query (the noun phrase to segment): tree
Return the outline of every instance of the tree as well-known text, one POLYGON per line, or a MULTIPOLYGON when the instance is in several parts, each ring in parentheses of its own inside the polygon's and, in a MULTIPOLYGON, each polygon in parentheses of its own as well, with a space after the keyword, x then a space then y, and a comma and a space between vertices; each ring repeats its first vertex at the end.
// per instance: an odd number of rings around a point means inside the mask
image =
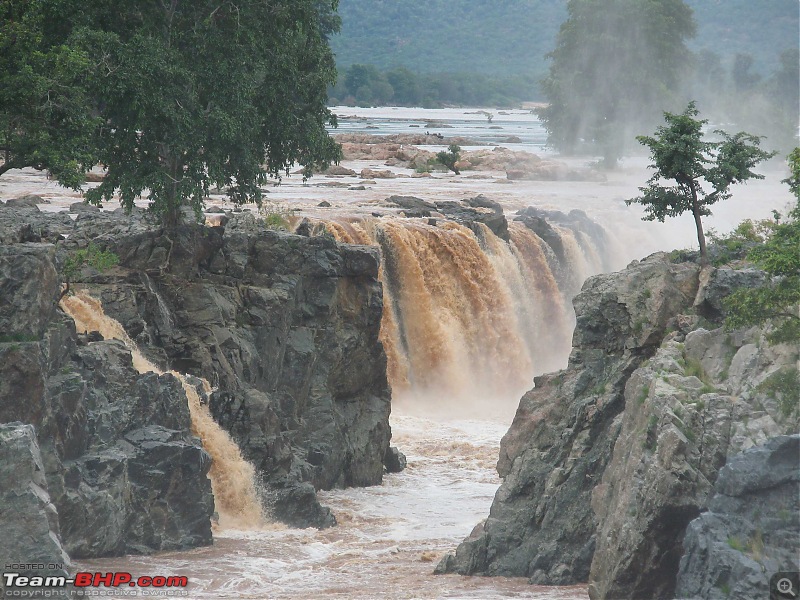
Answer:
POLYGON ((694 118, 699 114, 694 102, 690 102, 682 114, 664 113, 666 124, 656 130, 655 137, 638 136, 636 140, 649 148, 656 172, 648 181, 646 187, 639 188, 643 195, 626 201, 627 204, 637 203, 644 206, 645 213, 644 220, 659 220, 691 212, 695 221, 702 265, 708 265, 708 258, 701 217, 711 215, 710 206, 731 196, 730 189, 731 185, 753 179, 763 179, 763 175, 751 171, 755 166, 775 155, 759 148, 761 138, 742 132, 731 136, 720 129, 713 132, 721 137, 721 142, 704 142, 702 130, 707 121, 694 118), (665 187, 660 184, 661 180, 674 181, 675 185, 665 187), (710 193, 704 189, 704 185, 711 188, 710 193))
POLYGON ((757 86, 761 80, 761 75, 752 71, 754 64, 754 58, 748 54, 737 53, 734 58, 731 75, 736 91, 740 93, 751 90, 757 86))
POLYGON ((460 146, 454 144, 450 144, 447 151, 441 151, 436 154, 436 158, 439 162, 457 175, 460 175, 460 171, 456 165, 460 158, 460 146))
POLYGON ((800 246, 800 148, 795 148, 789 157, 790 177, 785 180, 797 199, 797 204, 790 212, 786 221, 775 226, 772 236, 762 245, 754 248, 747 257, 772 277, 767 284, 759 288, 738 290, 725 301, 729 314, 725 323, 730 327, 759 325, 771 320, 775 328, 768 338, 773 342, 800 341, 800 246))
POLYGON ((58 2, 67 22, 75 24, 72 36, 96 63, 88 86, 104 125, 96 132, 100 161, 108 171, 101 185, 87 192, 87 201, 97 204, 111 199, 118 190, 123 206, 130 210, 136 198, 148 192, 152 210, 170 225, 177 222, 181 205, 190 204, 198 214, 212 184, 227 187, 230 198, 237 203, 262 201, 261 186, 298 162, 310 173, 314 167, 337 160, 341 152, 324 127, 336 120, 326 107, 326 87, 335 81, 335 64, 325 36, 338 24, 332 14, 337 0, 240 0, 234 3, 226 0, 172 0, 116 2, 104 0, 92 3, 90 8, 76 0, 58 2))
POLYGON ((84 174, 96 163, 97 155, 93 137, 98 120, 86 91, 86 82, 91 66, 88 55, 73 45, 71 38, 47 30, 46 1, 0 0, 0 152, 3 158, 0 175, 12 169, 27 167, 46 170, 64 186, 78 190, 84 181, 84 174))
POLYGON ((682 0, 570 0, 567 5, 568 19, 562 24, 554 49, 548 56, 551 60, 549 73, 542 82, 542 88, 549 105, 537 112, 548 132, 548 144, 562 152, 590 151, 602 154, 606 165, 612 166, 628 148, 628 132, 650 128, 657 122, 660 112, 676 104, 678 84, 690 61, 690 53, 684 42, 696 34, 692 11, 682 0))

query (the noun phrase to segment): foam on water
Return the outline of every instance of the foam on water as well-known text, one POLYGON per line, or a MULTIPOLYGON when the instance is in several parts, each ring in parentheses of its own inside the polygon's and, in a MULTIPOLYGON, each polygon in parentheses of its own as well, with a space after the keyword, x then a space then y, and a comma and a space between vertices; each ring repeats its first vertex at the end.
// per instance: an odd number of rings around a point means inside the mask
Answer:
POLYGON ((586 600, 586 588, 581 586, 562 588, 530 586, 524 578, 492 578, 431 575, 434 567, 446 551, 450 551, 484 517, 500 481, 493 467, 498 453, 498 441, 508 425, 500 420, 439 421, 417 416, 392 416, 393 439, 406 451, 409 465, 405 472, 386 476, 382 486, 320 492, 321 501, 331 507, 339 522, 337 527, 320 531, 284 529, 246 531, 219 529, 212 547, 148 557, 127 557, 78 562, 80 570, 127 570, 136 575, 146 574, 185 575, 190 578, 189 592, 191 599, 234 598, 306 599, 310 598, 395 599, 473 598, 477 599, 526 598, 537 600, 586 600))

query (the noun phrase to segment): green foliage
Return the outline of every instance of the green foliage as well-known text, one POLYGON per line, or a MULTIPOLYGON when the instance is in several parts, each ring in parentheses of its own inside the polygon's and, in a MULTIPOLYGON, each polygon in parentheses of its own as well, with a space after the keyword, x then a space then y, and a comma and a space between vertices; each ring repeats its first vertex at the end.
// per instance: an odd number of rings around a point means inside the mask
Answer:
POLYGON ((492 75, 469 73, 447 73, 427 74, 412 71, 405 67, 395 67, 384 72, 370 64, 353 64, 348 67, 340 81, 330 91, 330 104, 359 105, 363 106, 390 105, 434 107, 453 104, 472 106, 510 106, 535 97, 537 84, 535 76, 515 75, 492 75))
POLYGON ((115 266, 119 263, 119 259, 118 255, 108 250, 103 250, 92 242, 87 247, 70 252, 65 261, 62 270, 62 274, 65 282, 65 286, 61 293, 61 298, 71 292, 70 286, 71 282, 79 273, 84 266, 88 266, 101 273, 115 266))
MULTIPOLYGON (((797 144, 797 113, 800 100, 800 52, 795 41, 791 46, 770 46, 769 58, 776 59, 776 67, 771 74, 750 54, 737 52, 731 59, 723 61, 723 57, 708 49, 697 55, 692 73, 688 75, 691 80, 691 95, 697 98, 716 122, 732 123, 736 126, 746 125, 759 131, 768 137, 772 146, 787 151, 797 144), (786 48, 781 52, 775 52, 775 48, 786 48)), ((773 1, 769 3, 774 6, 780 2, 773 1)))
POLYGON ((152 209, 168 226, 177 222, 181 205, 189 204, 198 214, 211 186, 225 187, 233 203, 261 202, 263 186, 270 177, 278 177, 296 162, 310 170, 338 159, 341 151, 324 128, 335 120, 325 106, 328 86, 335 80, 334 60, 325 36, 336 26, 335 0, 275 0, 267 3, 257 0, 193 2, 159 2, 93 3, 88 11, 85 3, 68 0, 60 2, 64 22, 73 27, 72 36, 97 65, 87 85, 104 124, 96 136, 100 160, 108 169, 102 184, 86 193, 87 201, 98 205, 118 192, 123 206, 130 210, 136 198, 148 192, 152 209))
POLYGON ((800 203, 800 147, 796 147, 788 156, 787 160, 790 170, 790 176, 786 179, 781 181, 790 187, 790 189, 800 203))
POLYGON ((785 221, 776 223, 769 239, 753 248, 747 257, 771 276, 770 282, 760 288, 738 290, 725 299, 725 306, 728 311, 726 325, 731 328, 760 325, 771 321, 775 329, 768 335, 768 340, 774 343, 800 340, 800 254, 800 184, 800 149, 796 149, 789 155, 790 176, 786 181, 799 201, 789 213, 785 221))
POLYGON ((701 364, 698 360, 691 358, 686 358, 684 365, 684 375, 696 377, 702 382, 709 385, 709 380, 701 364))
POLYGON ((266 228, 274 230, 288 230, 290 226, 290 218, 293 212, 285 206, 280 205, 273 202, 265 201, 259 208, 259 213, 266 228))
MULTIPOLYGON (((547 69, 544 55, 552 49, 561 24, 567 18, 566 1, 505 0, 501 2, 482 0, 405 0, 341 0, 339 11, 343 21, 341 34, 331 39, 341 70, 355 63, 372 63, 382 70, 401 64, 419 72, 447 71, 507 75, 518 73, 544 74, 547 69)), ((693 9, 698 33, 692 44, 693 49, 717 52, 725 63, 731 62, 736 52, 754 56, 754 69, 760 72, 774 69, 778 63, 777 50, 797 46, 798 13, 796 0, 695 0, 686 0, 686 4, 693 9)))
POLYGON ((629 204, 636 203, 644 206, 645 215, 642 219, 664 221, 666 217, 674 217, 690 211, 694 216, 702 263, 709 264, 701 217, 711 215, 710 206, 731 196, 730 188, 733 184, 745 182, 751 179, 763 179, 763 175, 753 172, 754 167, 775 154, 760 149, 760 137, 741 132, 732 136, 719 129, 714 132, 722 138, 717 142, 704 141, 702 130, 707 121, 696 119, 699 112, 691 101, 682 114, 664 113, 666 124, 658 127, 654 137, 638 135, 637 140, 649 148, 656 172, 648 181, 646 187, 641 187, 642 196, 625 201, 629 204), (662 180, 673 182, 670 186, 661 185, 662 180), (712 190, 707 192, 704 186, 712 190))
POLYGON ((456 164, 460 159, 460 154, 461 148, 456 144, 450 144, 447 151, 441 151, 436 154, 437 161, 452 171, 459 176, 460 172, 456 164))
POLYGON ((115 266, 119 263, 119 259, 118 255, 108 250, 104 250, 92 242, 85 248, 79 249, 70 253, 65 261, 62 271, 63 276, 68 283, 77 275, 84 266, 89 266, 101 273, 115 266))
POLYGON ((718 267, 736 260, 741 260, 745 258, 749 250, 766 241, 774 230, 777 221, 767 219, 756 221, 748 219, 743 221, 730 233, 726 235, 720 235, 712 227, 708 230, 707 237, 713 248, 710 252, 711 264, 718 267))
POLYGON ((757 389, 778 401, 781 413, 785 417, 789 417, 800 409, 800 371, 795 367, 791 367, 775 372, 759 385, 757 389))
POLYGON ((0 152, 3 162, 0 166, 0 175, 11 169, 29 167, 48 171, 60 184, 78 190, 84 181, 83 175, 95 164, 97 157, 92 136, 100 120, 92 114, 92 105, 84 85, 92 67, 92 60, 85 51, 77 47, 71 36, 49 29, 48 25, 54 17, 52 3, 45 0, 16 1, 4 0, 0 2, 0 152))
POLYGON ((732 550, 736 550, 740 552, 744 552, 745 545, 738 537, 734 536, 728 536, 728 547, 732 549, 732 550))
POLYGON ((629 144, 628 131, 648 129, 657 122, 659 111, 676 104, 681 74, 689 65, 690 54, 685 42, 696 33, 691 10, 682 0, 662 0, 658 2, 643 2, 639 0, 570 0, 567 5, 568 18, 561 26, 555 48, 548 56, 552 60, 548 76, 542 81, 543 92, 550 105, 537 111, 548 132, 548 143, 561 152, 589 151, 602 155, 606 166, 614 166, 629 144))

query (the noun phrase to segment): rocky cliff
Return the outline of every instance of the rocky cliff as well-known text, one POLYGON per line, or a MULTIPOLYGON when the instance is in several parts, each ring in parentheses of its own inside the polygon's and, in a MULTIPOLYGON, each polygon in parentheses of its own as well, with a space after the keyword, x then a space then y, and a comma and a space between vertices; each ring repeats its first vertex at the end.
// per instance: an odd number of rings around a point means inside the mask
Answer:
POLYGON ((766 597, 772 575, 781 572, 800 571, 800 556, 796 550, 800 534, 800 435, 775 437, 732 458, 719 473, 707 511, 689 524, 683 544, 684 554, 681 560, 676 593, 676 598, 691 599, 722 600, 726 598, 751 598, 766 597))
POLYGON ((256 467, 267 506, 273 517, 298 526, 328 526, 335 522, 329 510, 317 503, 315 489, 380 483, 386 458, 396 470, 401 457, 389 451, 389 400, 385 356, 378 340, 382 306, 376 250, 339 244, 327 237, 306 238, 267 230, 249 218, 235 219, 224 229, 189 225, 169 233, 147 222, 143 215, 106 214, 83 205, 72 206, 71 213, 42 214, 35 206, 0 205, 0 421, 33 424, 46 476, 49 496, 60 518, 60 535, 65 549, 75 558, 191 547, 211 541, 210 519, 215 508, 207 476, 211 460, 191 431, 186 395, 173 375, 140 374, 133 368, 129 347, 96 334, 77 335, 72 320, 56 308, 64 262, 90 243, 118 254, 120 264, 102 274, 87 265, 72 275, 71 287, 84 289, 101 300, 106 313, 118 320, 145 356, 164 371, 172 369, 209 380, 213 390, 202 399, 256 467))
MULTIPOLYGON (((22 514, 47 514, 52 535, 41 537, 29 530, 27 535, 2 536, 3 564, 34 561, 49 545, 56 556, 59 544, 74 558, 187 548, 210 542, 214 504, 208 479, 209 457, 192 434, 186 398, 178 381, 173 376, 141 375, 133 368, 130 353, 118 342, 77 336, 73 321, 55 308, 60 286, 55 246, 45 243, 24 242, 0 247, 0 423, 9 423, 0 439, 0 451, 4 458, 2 517, 4 531, 34 523, 22 514), (20 506, 24 498, 35 496, 41 508, 20 506)), ((45 523, 37 516, 39 530, 45 523)))
POLYGON ((757 285, 764 277, 759 272, 726 268, 703 272, 692 262, 673 263, 667 255, 658 254, 632 264, 622 272, 590 278, 574 301, 577 321, 568 369, 536 379, 536 387, 523 397, 512 426, 502 441, 498 470, 504 480, 497 493, 489 515, 455 551, 440 562, 437 572, 530 577, 532 583, 565 584, 589 581, 591 598, 672 598, 688 523, 708 508, 714 484, 726 460, 742 450, 798 428, 800 416, 792 390, 775 384, 779 381, 797 381, 797 347, 768 345, 761 330, 726 332, 721 326, 723 297, 737 285, 757 285))

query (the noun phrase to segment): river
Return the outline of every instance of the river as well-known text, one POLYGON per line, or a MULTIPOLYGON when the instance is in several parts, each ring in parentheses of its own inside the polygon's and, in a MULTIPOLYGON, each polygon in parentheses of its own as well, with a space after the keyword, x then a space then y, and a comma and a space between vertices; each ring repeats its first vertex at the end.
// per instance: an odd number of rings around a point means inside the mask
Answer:
MULTIPOLYGON (((413 391, 392 409, 393 443, 408 456, 408 467, 403 473, 387 475, 382 486, 320 492, 321 501, 332 509, 340 525, 326 530, 295 530, 276 525, 240 529, 216 526, 213 547, 148 556, 76 561, 78 570, 129 571, 135 575, 186 575, 190 581, 185 598, 377 598, 398 599, 469 598, 482 599, 517 598, 578 600, 587 598, 586 587, 551 588, 528 585, 526 579, 435 576, 431 573, 439 559, 454 548, 487 514, 500 481, 494 468, 501 438, 509 425, 519 393, 498 399, 488 396, 468 415, 459 409, 459 398, 451 397, 446 405, 428 397, 415 402, 413 391)), ((482 173, 471 178, 442 174, 423 179, 405 177, 377 181, 359 192, 317 185, 341 180, 317 176, 307 182, 296 176, 285 178, 281 187, 270 188, 269 200, 314 215, 321 199, 334 204, 325 217, 370 211, 370 206, 392 194, 416 195, 428 199, 458 199, 483 193, 502 203, 510 217, 514 210, 531 205, 565 210, 580 208, 606 227, 615 241, 617 267, 650 251, 696 245, 690 219, 675 219, 667 225, 641 223, 639 209, 624 204, 646 180, 645 161, 641 158, 626 160, 620 170, 609 174, 606 182, 507 182, 501 173, 482 173)), ((496 112, 492 122, 472 109, 358 109, 339 107, 340 132, 382 134, 426 131, 468 136, 483 144, 498 144, 546 155, 544 131, 534 116, 525 111, 496 112), (503 144, 503 140, 514 135, 519 141, 503 144)), ((782 209, 792 198, 779 182, 785 175, 780 165, 768 167, 767 179, 736 189, 732 200, 721 206, 707 223, 725 232, 745 217, 766 218, 773 208, 782 209)), ((49 201, 44 210, 61 210, 79 198, 28 169, 0 182, 0 192, 5 196, 39 193, 49 201)), ((386 168, 377 161, 353 161, 350 168, 386 168)), ((585 164, 589 158, 569 159, 575 164, 585 164)), ((222 196, 212 196, 211 202, 223 204, 222 196)), ((565 352, 555 362, 564 364, 565 352)))

